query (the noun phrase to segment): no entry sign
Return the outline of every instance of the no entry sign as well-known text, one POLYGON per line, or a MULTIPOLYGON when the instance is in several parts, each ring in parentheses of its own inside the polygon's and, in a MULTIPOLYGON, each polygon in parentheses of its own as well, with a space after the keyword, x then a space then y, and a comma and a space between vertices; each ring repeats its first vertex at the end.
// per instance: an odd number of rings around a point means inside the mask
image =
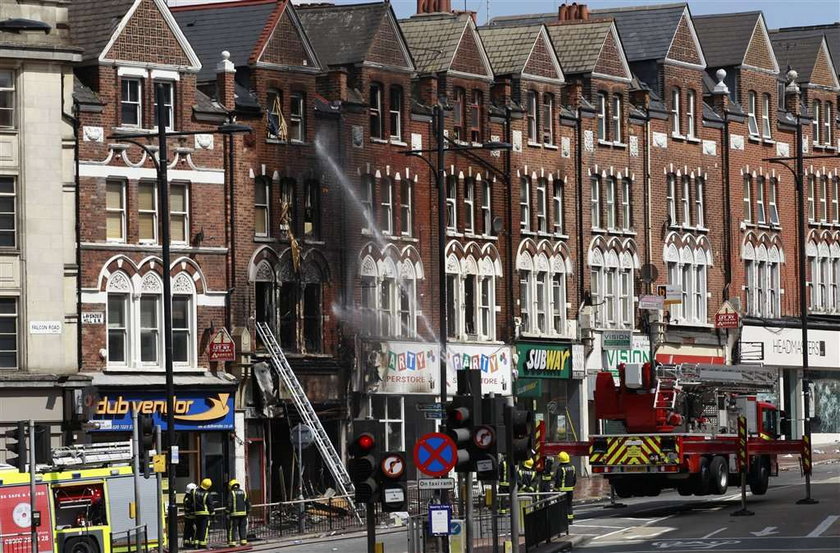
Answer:
POLYGON ((419 471, 429 476, 439 477, 448 473, 454 468, 457 458, 457 447, 454 441, 447 435, 440 433, 429 433, 422 436, 416 443, 413 452, 415 464, 419 471))

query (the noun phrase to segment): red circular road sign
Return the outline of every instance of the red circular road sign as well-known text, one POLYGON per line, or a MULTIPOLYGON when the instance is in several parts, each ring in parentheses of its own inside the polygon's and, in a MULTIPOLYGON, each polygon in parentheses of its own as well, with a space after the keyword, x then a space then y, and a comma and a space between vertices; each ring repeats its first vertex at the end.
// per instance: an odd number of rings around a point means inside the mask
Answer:
POLYGON ((453 440, 445 434, 439 433, 428 433, 419 438, 414 447, 413 456, 417 469, 424 474, 434 477, 444 476, 454 468, 457 461, 457 446, 453 440))
POLYGON ((385 476, 391 479, 397 479, 404 473, 406 466, 405 460, 402 455, 396 454, 388 454, 382 459, 380 467, 385 476))
POLYGON ((482 449, 486 449, 493 445, 495 438, 493 430, 487 426, 480 426, 475 429, 473 436, 473 441, 476 446, 482 449))

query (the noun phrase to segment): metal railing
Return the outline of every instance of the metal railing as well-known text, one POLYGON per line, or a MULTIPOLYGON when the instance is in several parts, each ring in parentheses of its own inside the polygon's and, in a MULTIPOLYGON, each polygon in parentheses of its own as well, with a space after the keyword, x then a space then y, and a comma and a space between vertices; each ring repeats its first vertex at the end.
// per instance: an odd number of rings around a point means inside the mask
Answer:
MULTIPOLYGON (((137 526, 122 532, 112 532, 110 536, 111 544, 111 551, 119 553, 149 553, 149 547, 147 529, 146 525, 137 526)), ((7 553, 4 549, 2 553, 7 553)))

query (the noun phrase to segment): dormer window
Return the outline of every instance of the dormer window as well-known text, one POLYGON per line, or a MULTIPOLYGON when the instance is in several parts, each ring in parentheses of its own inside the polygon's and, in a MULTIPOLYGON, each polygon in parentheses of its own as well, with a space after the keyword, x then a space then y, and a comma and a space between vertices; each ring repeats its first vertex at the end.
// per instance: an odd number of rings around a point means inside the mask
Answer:
POLYGON ((749 134, 755 137, 759 136, 759 133, 757 119, 757 103, 756 92, 750 91, 748 95, 748 126, 749 134))
POLYGON ((763 138, 770 139, 772 135, 771 133, 770 112, 771 102, 771 98, 769 94, 764 94, 762 104, 762 112, 761 116, 762 122, 762 128, 763 138))
POLYGON ((671 103, 672 133, 675 135, 681 135, 681 122, 680 93, 680 88, 673 88, 671 95, 671 103))
POLYGON ((690 138, 696 138, 696 121, 695 112, 696 94, 694 90, 688 90, 686 100, 687 104, 686 108, 687 124, 687 136, 690 138))
POLYGON ((390 138, 396 141, 400 141, 402 137, 402 109, 403 99, 402 88, 395 86, 390 88, 390 138))
POLYGON ((465 91, 457 87, 454 92, 453 107, 453 123, 455 138, 457 140, 463 140, 465 137, 464 124, 465 126, 465 115, 464 111, 465 107, 465 91))
POLYGON ((598 130, 598 140, 606 140, 607 130, 607 98, 605 93, 599 93, 597 97, 597 108, 598 130))
POLYGON ((121 82, 121 125, 128 127, 138 127, 142 126, 142 81, 138 79, 123 78, 121 82))
POLYGON ((384 133, 383 129, 384 123, 382 115, 382 89, 381 85, 375 83, 370 85, 369 107, 370 115, 370 137, 376 139, 382 139, 384 133))

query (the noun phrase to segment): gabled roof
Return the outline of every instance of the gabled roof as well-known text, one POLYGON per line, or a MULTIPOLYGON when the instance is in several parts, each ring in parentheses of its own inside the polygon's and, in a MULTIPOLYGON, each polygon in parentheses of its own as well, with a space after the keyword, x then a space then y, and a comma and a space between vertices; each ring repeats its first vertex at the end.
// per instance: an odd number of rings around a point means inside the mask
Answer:
POLYGON ((72 41, 83 49, 83 60, 103 59, 116 41, 143 1, 154 2, 165 23, 176 39, 193 68, 201 68, 199 58, 187 40, 164 0, 73 0, 69 5, 69 17, 72 41))
MULTIPOLYGON (((751 43, 757 33, 761 32, 766 37, 768 50, 772 53, 772 45, 769 40, 769 35, 762 12, 758 11, 698 16, 693 17, 694 25, 703 48, 707 63, 710 68, 737 66, 744 63, 751 43)), ((778 72, 777 61, 773 59, 776 71, 778 72)))
POLYGON ((492 68, 476 29, 474 22, 469 14, 462 14, 435 13, 415 15, 408 19, 400 20, 400 24, 404 36, 413 56, 417 70, 422 73, 436 73, 448 71, 453 62, 459 46, 466 33, 474 33, 482 59, 492 77, 492 68))
POLYGON ((365 4, 343 5, 319 4, 297 6, 297 13, 320 59, 329 66, 340 66, 362 63, 366 60, 384 19, 392 26, 397 36, 405 58, 410 66, 411 56, 405 43, 390 4, 385 1, 365 4))
POLYGON ((217 4, 195 5, 172 8, 172 13, 203 63, 202 69, 197 76, 199 81, 214 80, 216 63, 221 60, 221 53, 224 49, 230 52, 232 61, 236 67, 246 65, 261 39, 265 40, 264 31, 272 22, 276 22, 275 12, 280 12, 284 6, 275 0, 246 0, 238 2, 230 2, 217 4))
MULTIPOLYGON (((609 17, 614 19, 625 50, 625 54, 630 62, 665 59, 669 52, 683 15, 689 15, 687 4, 683 3, 610 9, 591 10, 590 17, 599 18, 609 17)), ((691 20, 689 16, 689 26, 691 20)))
MULTIPOLYGON (((780 65, 785 71, 788 66, 798 72, 797 83, 809 83, 821 50, 825 52, 830 61, 831 57, 824 35, 802 36, 791 36, 784 32, 773 31, 770 36, 780 65)), ((834 74, 835 84, 838 76, 834 74)))
POLYGON ((598 60, 604 42, 613 25, 612 21, 606 20, 587 21, 558 24, 548 26, 548 33, 555 47, 559 58, 563 67, 567 73, 588 73, 593 71, 598 60))
POLYGON ((779 29, 773 32, 790 39, 797 39, 801 37, 811 37, 824 35, 832 58, 834 63, 836 73, 840 76, 840 22, 836 22, 831 24, 796 27, 792 27, 779 29))
POLYGON ((563 72, 554 48, 544 25, 538 25, 495 27, 485 27, 479 28, 479 34, 483 43, 495 75, 521 74, 526 73, 526 67, 539 41, 543 40, 551 57, 559 81, 563 81, 563 72))

